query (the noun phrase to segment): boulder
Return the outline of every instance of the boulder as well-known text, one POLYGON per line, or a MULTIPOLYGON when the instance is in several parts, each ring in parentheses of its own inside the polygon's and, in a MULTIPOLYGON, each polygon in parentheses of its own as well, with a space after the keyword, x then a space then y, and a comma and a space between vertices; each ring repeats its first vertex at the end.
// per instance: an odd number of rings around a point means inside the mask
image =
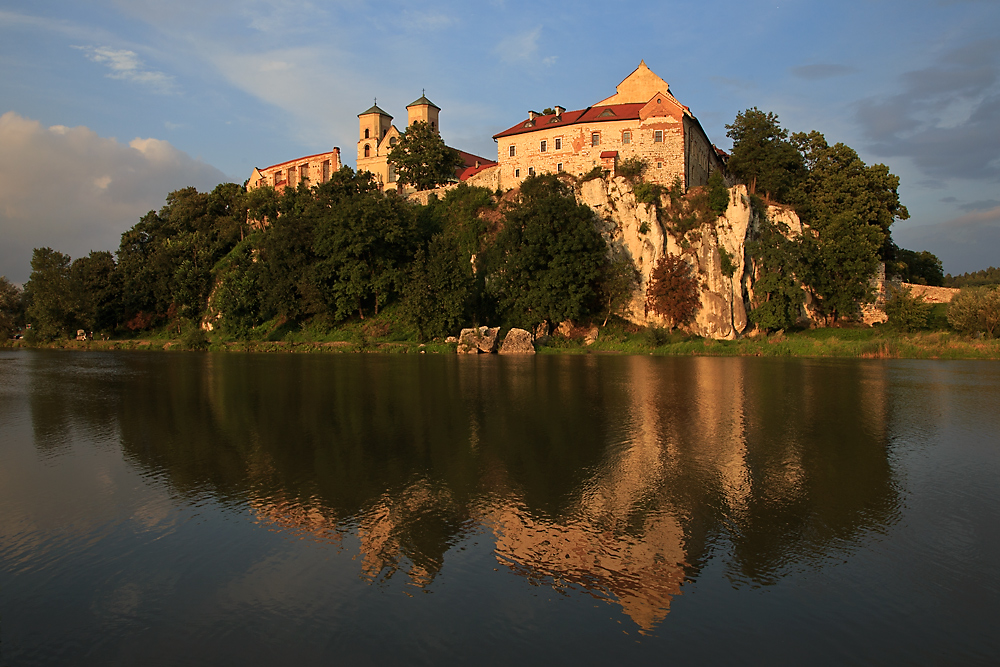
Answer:
POLYGON ((559 323, 553 334, 566 338, 571 338, 575 327, 573 321, 567 320, 559 323))
POLYGON ((490 328, 484 327, 480 327, 480 335, 477 342, 479 351, 487 354, 496 352, 498 344, 499 327, 494 327, 490 328))
POLYGON ((584 336, 584 345, 588 346, 593 344, 597 341, 599 334, 599 329, 597 325, 591 325, 587 330, 584 336))
POLYGON ((497 327, 491 328, 484 326, 476 328, 470 328, 462 329, 458 341, 458 353, 463 354, 492 353, 496 351, 499 328, 497 327))
POLYGON ((499 351, 500 354, 535 354, 531 333, 522 329, 514 328, 508 332, 499 351))

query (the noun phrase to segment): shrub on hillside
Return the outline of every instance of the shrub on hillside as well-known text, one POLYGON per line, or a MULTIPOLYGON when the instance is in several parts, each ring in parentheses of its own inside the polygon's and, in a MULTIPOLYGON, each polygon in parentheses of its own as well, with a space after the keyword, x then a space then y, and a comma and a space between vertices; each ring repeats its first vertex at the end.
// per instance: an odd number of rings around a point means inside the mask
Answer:
POLYGON ((700 303, 698 292, 698 282, 691 272, 691 268, 682 257, 674 255, 666 255, 661 258, 652 272, 646 294, 646 311, 656 313, 667 320, 669 330, 687 323, 692 319, 700 303))
POLYGON ((963 288, 951 302, 948 309, 948 323, 957 330, 966 333, 983 333, 992 338, 1000 327, 1000 288, 978 287, 980 288, 963 288))
POLYGON ((922 297, 912 295, 910 289, 890 284, 887 289, 885 311, 888 318, 888 326, 893 329, 904 332, 911 332, 927 328, 933 304, 926 303, 922 297))

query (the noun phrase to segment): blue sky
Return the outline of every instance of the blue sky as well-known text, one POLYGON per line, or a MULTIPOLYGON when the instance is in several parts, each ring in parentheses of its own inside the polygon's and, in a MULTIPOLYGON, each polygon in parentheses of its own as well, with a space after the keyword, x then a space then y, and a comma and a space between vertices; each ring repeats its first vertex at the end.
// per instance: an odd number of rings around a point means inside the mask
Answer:
POLYGON ((46 245, 76 257, 93 250, 116 249, 119 236, 149 210, 161 207, 168 191, 190 185, 206 190, 223 181, 245 182, 252 169, 341 146, 346 164, 355 164, 358 114, 374 100, 405 126, 405 106, 425 92, 441 109, 441 131, 449 145, 492 158, 497 152, 491 136, 546 105, 580 109, 604 98, 644 59, 700 121, 715 144, 729 148, 724 125, 749 106, 775 112, 789 131, 817 130, 856 149, 867 163, 885 162, 901 180, 900 194, 912 217, 892 228, 899 246, 936 253, 951 274, 1000 265, 1000 3, 995 0, 941 0, 809 2, 766 1, 524 3, 511 0, 426 3, 286 0, 139 0, 2 2, 0 11, 0 272, 16 282, 27 280, 31 248, 46 245))

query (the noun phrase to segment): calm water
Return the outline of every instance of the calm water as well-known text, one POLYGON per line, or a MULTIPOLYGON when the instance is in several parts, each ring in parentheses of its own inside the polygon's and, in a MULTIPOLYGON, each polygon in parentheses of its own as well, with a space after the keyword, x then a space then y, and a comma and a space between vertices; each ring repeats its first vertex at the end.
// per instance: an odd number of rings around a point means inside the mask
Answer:
POLYGON ((627 661, 694 663, 839 664, 847 663, 982 664, 1000 661, 1000 363, 615 357, 390 357, 26 351, 0 353, 0 665, 587 664, 627 661))

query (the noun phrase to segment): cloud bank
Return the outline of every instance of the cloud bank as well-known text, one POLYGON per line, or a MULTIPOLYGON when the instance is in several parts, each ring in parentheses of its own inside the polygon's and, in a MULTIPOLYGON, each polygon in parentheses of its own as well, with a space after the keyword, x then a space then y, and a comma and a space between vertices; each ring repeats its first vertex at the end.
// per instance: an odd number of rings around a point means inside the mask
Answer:
POLYGON ((33 248, 48 246, 77 258, 94 250, 116 250, 122 234, 150 210, 159 210, 170 191, 193 185, 203 192, 226 180, 222 172, 176 149, 168 142, 154 138, 134 139, 128 144, 100 136, 86 127, 44 126, 13 111, 0 116, 0 240, 0 273, 14 282, 25 282, 30 274, 30 260, 33 248))
POLYGON ((945 272, 955 275, 984 269, 993 266, 1000 266, 1000 259, 995 251, 1000 245, 1000 201, 994 207, 985 209, 974 209, 969 213, 940 224, 916 227, 893 229, 893 238, 899 246, 918 251, 929 249, 942 261, 945 272))

